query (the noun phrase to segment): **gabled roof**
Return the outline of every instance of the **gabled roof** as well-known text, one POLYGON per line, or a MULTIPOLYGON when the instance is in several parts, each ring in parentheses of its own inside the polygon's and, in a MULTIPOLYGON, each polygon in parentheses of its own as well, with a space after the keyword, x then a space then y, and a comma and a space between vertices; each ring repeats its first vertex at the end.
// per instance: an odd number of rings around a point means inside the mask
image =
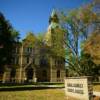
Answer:
POLYGON ((26 36, 25 40, 24 38, 23 41, 24 46, 33 46, 35 44, 36 40, 36 36, 31 32, 29 32, 26 36))

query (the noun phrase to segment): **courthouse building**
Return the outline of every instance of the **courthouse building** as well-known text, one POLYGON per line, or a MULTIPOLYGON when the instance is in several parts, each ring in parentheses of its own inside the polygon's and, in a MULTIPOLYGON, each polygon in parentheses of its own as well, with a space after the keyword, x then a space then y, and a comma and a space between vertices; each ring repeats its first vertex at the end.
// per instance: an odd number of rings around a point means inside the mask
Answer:
POLYGON ((7 68, 5 72, 4 73, 2 81, 5 82, 36 82, 34 81, 41 82, 62 82, 64 81, 65 73, 65 60, 63 55, 64 51, 64 40, 65 36, 64 32, 61 27, 59 23, 59 19, 55 10, 53 10, 50 17, 49 22, 48 30, 47 31, 44 36, 42 43, 39 43, 39 41, 37 41, 37 37, 33 34, 32 33, 28 34, 24 40, 23 39, 22 43, 18 43, 16 44, 13 56, 13 62, 11 66, 12 66, 11 68, 7 68))

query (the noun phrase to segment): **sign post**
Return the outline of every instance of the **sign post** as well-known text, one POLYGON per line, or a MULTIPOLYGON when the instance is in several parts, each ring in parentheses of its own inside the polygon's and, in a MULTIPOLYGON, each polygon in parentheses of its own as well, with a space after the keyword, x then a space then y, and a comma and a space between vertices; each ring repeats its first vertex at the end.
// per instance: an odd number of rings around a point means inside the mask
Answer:
POLYGON ((65 79, 65 92, 67 96, 77 98, 80 100, 93 100, 93 88, 92 84, 91 77, 69 77, 65 79))

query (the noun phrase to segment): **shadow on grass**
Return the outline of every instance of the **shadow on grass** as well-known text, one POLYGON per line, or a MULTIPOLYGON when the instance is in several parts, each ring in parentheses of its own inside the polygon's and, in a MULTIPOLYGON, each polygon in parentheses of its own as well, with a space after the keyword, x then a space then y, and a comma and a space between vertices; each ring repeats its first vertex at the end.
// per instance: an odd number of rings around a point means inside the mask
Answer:
MULTIPOLYGON (((3 83, 5 84, 0 83, 0 91, 19 91, 32 90, 37 90, 50 89, 55 89, 60 88, 58 89, 63 88, 64 88, 64 86, 60 86, 60 83, 49 83, 51 84, 47 83, 48 84, 44 83, 20 83, 22 84, 16 83, 3 83), (56 86, 55 87, 55 85, 56 85, 56 86)), ((62 85, 62 84, 61 83, 61 85, 62 85)))
POLYGON ((37 90, 50 89, 57 89, 59 87, 14 87, 12 88, 0 88, 0 91, 19 91, 32 90, 37 90))

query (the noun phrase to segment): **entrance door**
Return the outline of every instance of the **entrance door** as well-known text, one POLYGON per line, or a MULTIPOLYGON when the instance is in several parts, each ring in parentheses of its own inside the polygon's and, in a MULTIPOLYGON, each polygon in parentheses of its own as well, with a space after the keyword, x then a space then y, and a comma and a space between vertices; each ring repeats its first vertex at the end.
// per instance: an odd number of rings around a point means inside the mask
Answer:
POLYGON ((45 70, 43 70, 42 75, 43 80, 42 81, 46 82, 47 80, 47 71, 45 70))
POLYGON ((29 68, 25 70, 27 71, 26 72, 27 82, 32 82, 33 78, 33 68, 29 68))

